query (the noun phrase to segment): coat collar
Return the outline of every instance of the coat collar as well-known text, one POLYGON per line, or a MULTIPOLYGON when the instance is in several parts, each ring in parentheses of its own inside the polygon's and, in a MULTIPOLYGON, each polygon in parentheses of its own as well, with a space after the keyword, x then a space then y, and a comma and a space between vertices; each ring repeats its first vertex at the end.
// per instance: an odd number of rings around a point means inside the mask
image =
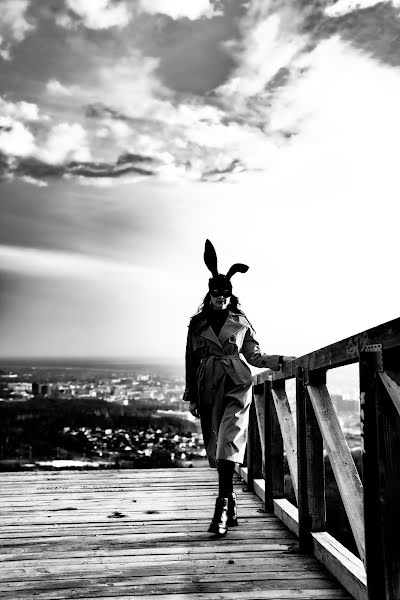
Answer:
POLYGON ((236 334, 236 332, 243 328, 243 324, 240 319, 240 315, 231 311, 228 311, 228 315, 218 337, 216 335, 208 323, 206 317, 202 317, 197 321, 193 327, 194 333, 203 337, 216 344, 221 347, 223 346, 227 339, 236 334))

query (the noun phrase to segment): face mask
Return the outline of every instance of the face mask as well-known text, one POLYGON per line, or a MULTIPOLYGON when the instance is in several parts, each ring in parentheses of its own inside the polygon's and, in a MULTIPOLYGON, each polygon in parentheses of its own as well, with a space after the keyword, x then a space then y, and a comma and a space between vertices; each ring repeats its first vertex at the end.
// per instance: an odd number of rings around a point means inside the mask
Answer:
POLYGON ((210 292, 211 296, 216 297, 222 296, 225 298, 227 298, 231 296, 231 291, 228 289, 219 290, 217 289, 211 289, 210 292))

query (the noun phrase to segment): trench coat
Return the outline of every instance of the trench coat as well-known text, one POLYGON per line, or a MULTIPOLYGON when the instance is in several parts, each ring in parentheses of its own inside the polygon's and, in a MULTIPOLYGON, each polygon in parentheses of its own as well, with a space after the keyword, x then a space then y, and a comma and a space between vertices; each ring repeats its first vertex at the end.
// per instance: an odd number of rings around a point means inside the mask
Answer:
POLYGON ((254 338, 254 330, 244 314, 228 311, 228 316, 218 336, 214 333, 205 316, 199 314, 192 318, 189 325, 186 349, 186 387, 183 399, 189 402, 196 402, 199 412, 205 448, 210 466, 216 468, 218 459, 224 459, 243 464, 246 446, 250 404, 252 400, 252 376, 249 368, 242 358, 242 355, 250 365, 261 368, 270 368, 275 371, 279 370, 279 355, 268 355, 261 352, 258 342, 254 338))

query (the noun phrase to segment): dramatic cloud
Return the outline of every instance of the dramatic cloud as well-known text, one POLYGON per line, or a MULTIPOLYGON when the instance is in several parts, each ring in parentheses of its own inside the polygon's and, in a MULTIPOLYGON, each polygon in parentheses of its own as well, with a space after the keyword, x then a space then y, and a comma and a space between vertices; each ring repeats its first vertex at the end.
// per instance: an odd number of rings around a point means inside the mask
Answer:
POLYGON ((139 0, 139 5, 142 10, 148 13, 153 14, 161 13, 169 16, 174 19, 182 18, 186 18, 194 20, 204 17, 210 17, 215 16, 216 12, 210 0, 139 0))
POLYGON ((395 8, 400 6, 400 0, 339 0, 332 5, 328 6, 325 10, 325 14, 331 17, 343 16, 354 11, 363 10, 374 6, 378 4, 384 4, 382 3, 392 4, 395 8))
MULTIPOLYGON (((346 155, 352 146, 357 161, 364 155, 362 128, 357 126, 366 105, 371 112, 382 111, 393 123, 397 118, 388 100, 397 89, 399 74, 394 70, 387 71, 375 58, 394 53, 381 40, 378 54, 373 55, 366 46, 371 36, 371 23, 388 19, 387 10, 393 11, 397 1, 377 4, 370 1, 366 9, 358 10, 356 3, 340 1, 326 8, 326 3, 306 2, 300 7, 287 0, 277 1, 252 0, 238 21, 239 35, 224 47, 235 65, 226 81, 207 94, 182 93, 171 89, 160 77, 161 58, 151 56, 123 41, 127 48, 117 61, 113 52, 92 63, 87 81, 65 86, 57 78, 48 79, 42 99, 58 109, 46 120, 34 103, 0 101, 0 144, 3 177, 24 177, 26 181, 43 182, 52 177, 71 177, 84 184, 109 185, 114 181, 135 180, 152 177, 170 181, 247 181, 248 174, 273 178, 290 164, 296 172, 309 172, 310 167, 333 155, 346 155), (374 88, 376 79, 381 79, 385 87, 382 95, 374 88), (356 31, 363 36, 355 36, 351 23, 361 24, 356 31), (62 118, 63 108, 70 113, 70 118, 62 118), (361 72, 366 78, 359 82, 361 72)), ((141 4, 101 0, 89 4, 81 0, 65 0, 69 15, 91 29, 123 27, 129 20, 128 8, 155 14, 165 12, 173 19, 210 17, 211 4, 207 1, 189 3, 142 0, 141 4)), ((378 130, 372 131, 381 144, 390 145, 393 128, 388 127, 383 136, 378 130)))
POLYGON ((5 60, 11 59, 10 51, 15 44, 23 41, 29 32, 33 31, 35 27, 32 23, 28 22, 26 17, 26 13, 29 6, 29 0, 2 0, 0 3, 0 57, 5 60))
POLYGON ((253 97, 263 93, 268 83, 283 69, 287 68, 293 60, 306 45, 309 37, 299 34, 307 13, 305 9, 301 12, 290 2, 283 1, 279 8, 271 2, 253 1, 241 23, 242 36, 240 40, 227 45, 227 50, 231 52, 236 60, 238 65, 228 82, 219 89, 220 93, 228 96, 230 101, 241 101, 245 98, 253 97))
POLYGON ((89 2, 86 0, 65 0, 67 12, 57 14, 56 21, 58 25, 68 28, 73 27, 78 23, 82 23, 85 27, 95 30, 105 30, 113 27, 122 28, 128 24, 131 18, 131 14, 126 1, 106 0, 92 0, 89 2))
MULTIPOLYGON (((28 183, 40 186, 46 185, 47 180, 63 178, 68 179, 72 178, 82 185, 109 186, 114 180, 123 183, 129 183, 141 181, 164 171, 168 166, 156 163, 152 166, 153 160, 148 157, 121 155, 115 163, 100 163, 87 160, 65 160, 65 155, 62 160, 47 162, 40 158, 43 152, 38 152, 32 143, 29 153, 24 154, 21 149, 19 154, 13 151, 13 158, 7 156, 9 149, 15 150, 10 141, 7 148, 5 141, 3 149, 0 139, 0 178, 8 179, 16 177, 28 183), (2 149, 5 154, 1 154, 2 149)), ((62 144, 62 152, 65 153, 66 147, 62 144)), ((73 155, 73 151, 69 153, 73 155)))

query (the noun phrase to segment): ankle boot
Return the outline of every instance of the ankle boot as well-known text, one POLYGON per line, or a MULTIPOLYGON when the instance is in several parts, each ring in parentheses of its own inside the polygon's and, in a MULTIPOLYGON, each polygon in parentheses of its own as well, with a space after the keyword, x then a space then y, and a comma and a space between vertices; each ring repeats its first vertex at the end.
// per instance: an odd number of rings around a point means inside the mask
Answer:
POLYGON ((236 493, 232 492, 228 497, 227 523, 227 526, 230 527, 238 526, 237 515, 237 502, 236 493))
POLYGON ((217 497, 215 506, 215 510, 214 515, 212 521, 208 530, 209 533, 213 533, 221 536, 227 533, 227 518, 228 502, 228 498, 217 497))

